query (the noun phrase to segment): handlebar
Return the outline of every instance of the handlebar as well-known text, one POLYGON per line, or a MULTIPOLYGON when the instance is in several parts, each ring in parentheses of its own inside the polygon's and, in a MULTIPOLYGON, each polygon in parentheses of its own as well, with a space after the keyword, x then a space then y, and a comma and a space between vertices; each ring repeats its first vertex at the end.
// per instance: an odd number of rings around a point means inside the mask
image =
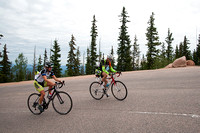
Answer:
POLYGON ((123 74, 121 72, 117 72, 118 76, 116 77, 118 77, 123 74))
POLYGON ((111 75, 109 76, 113 77, 115 75, 118 77, 123 74, 121 72, 117 72, 115 73, 111 73, 111 75))
MULTIPOLYGON (((58 88, 59 89, 63 87, 64 84, 65 86, 65 81, 61 81, 63 82, 55 82, 56 85, 51 88, 50 90, 53 90, 58 88)), ((47 92, 49 90, 44 91, 47 92)))
POLYGON ((65 81, 61 81, 63 82, 55 82, 57 86, 59 89, 63 87, 64 84, 65 86, 65 81))

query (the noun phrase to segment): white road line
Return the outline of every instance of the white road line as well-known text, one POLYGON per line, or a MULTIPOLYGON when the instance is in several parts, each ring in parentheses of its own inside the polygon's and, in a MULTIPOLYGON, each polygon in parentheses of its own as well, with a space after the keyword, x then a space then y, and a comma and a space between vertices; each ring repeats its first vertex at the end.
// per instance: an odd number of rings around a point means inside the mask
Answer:
POLYGON ((133 111, 129 111, 129 113, 138 114, 143 114, 156 115, 165 115, 178 116, 182 116, 196 118, 200 118, 200 115, 192 114, 186 114, 182 113, 184 114, 180 113, 171 113, 157 112, 145 112, 133 111))

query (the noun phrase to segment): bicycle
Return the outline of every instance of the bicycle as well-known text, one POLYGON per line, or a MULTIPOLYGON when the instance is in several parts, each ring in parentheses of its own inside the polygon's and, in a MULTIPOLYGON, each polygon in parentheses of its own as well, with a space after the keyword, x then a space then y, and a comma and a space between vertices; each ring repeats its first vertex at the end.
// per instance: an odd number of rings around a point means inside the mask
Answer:
MULTIPOLYGON (((43 110, 47 110, 50 103, 52 100, 52 105, 55 111, 60 114, 62 115, 66 115, 67 114, 71 111, 73 104, 72 99, 69 94, 63 91, 58 91, 58 89, 62 88, 64 84, 65 85, 64 81, 61 83, 54 82, 57 84, 50 90, 53 90, 52 96, 48 98, 47 97, 48 101, 47 103, 45 97, 42 104, 43 110)), ((29 95, 27 102, 28 107, 31 112, 35 115, 40 115, 42 112, 38 109, 39 103, 39 101, 41 94, 37 93, 33 93, 29 95)), ((48 90, 45 91, 45 92, 46 93, 48 90)))
POLYGON ((121 101, 125 99, 126 99, 127 95, 128 95, 128 91, 126 86, 123 82, 115 80, 115 78, 120 76, 121 75, 121 71, 120 74, 119 72, 117 76, 116 73, 112 73, 110 77, 106 79, 111 80, 111 81, 108 87, 105 88, 104 86, 102 89, 103 83, 103 81, 101 81, 101 77, 97 77, 99 81, 96 81, 92 82, 89 88, 90 93, 93 98, 97 100, 98 100, 102 99, 105 94, 108 98, 108 96, 107 92, 110 86, 111 86, 111 91, 113 95, 116 99, 121 101))

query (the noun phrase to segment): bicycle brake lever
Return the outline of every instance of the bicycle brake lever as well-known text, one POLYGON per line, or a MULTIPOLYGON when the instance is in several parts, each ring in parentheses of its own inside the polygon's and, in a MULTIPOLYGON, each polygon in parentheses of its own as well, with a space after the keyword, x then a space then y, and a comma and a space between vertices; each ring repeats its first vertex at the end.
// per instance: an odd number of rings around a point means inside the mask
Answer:
POLYGON ((117 77, 118 77, 123 74, 120 72, 119 72, 117 77))

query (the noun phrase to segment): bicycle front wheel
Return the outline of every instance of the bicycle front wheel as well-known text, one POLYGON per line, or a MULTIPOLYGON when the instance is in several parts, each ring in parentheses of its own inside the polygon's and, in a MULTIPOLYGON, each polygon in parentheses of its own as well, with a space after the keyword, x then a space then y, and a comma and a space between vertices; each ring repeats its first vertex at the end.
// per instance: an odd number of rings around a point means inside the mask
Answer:
POLYGON ((65 92, 61 91, 62 92, 57 92, 57 93, 54 97, 52 101, 52 105, 53 107, 56 112, 62 115, 66 115, 67 114, 71 111, 73 104, 72 100, 69 94, 65 92))
POLYGON ((115 83, 113 83, 111 87, 111 91, 113 95, 116 99, 121 101, 125 99, 127 96, 128 92, 126 87, 125 84, 120 81, 115 81, 115 83))
POLYGON ((40 94, 36 93, 31 94, 28 98, 27 103, 29 109, 34 115, 38 115, 42 113, 42 111, 41 113, 39 109, 38 108, 39 104, 40 94))
POLYGON ((91 84, 89 90, 92 97, 97 100, 100 100, 104 95, 103 89, 100 87, 100 83, 98 82, 94 82, 92 83, 91 84))

